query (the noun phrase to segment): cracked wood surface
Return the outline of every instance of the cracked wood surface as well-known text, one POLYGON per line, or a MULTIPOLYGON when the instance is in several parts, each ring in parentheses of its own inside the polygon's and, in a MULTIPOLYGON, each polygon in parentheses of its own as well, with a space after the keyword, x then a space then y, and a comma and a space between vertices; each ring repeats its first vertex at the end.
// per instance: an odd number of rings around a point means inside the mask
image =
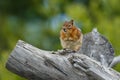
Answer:
POLYGON ((112 69, 111 68, 107 68, 101 65, 100 62, 98 62, 82 54, 74 53, 69 53, 65 55, 54 54, 50 54, 55 52, 50 51, 47 51, 41 50, 35 47, 20 40, 19 40, 16 46, 9 57, 8 62, 7 60, 6 68, 12 72, 29 80, 120 80, 120 74, 112 69))
POLYGON ((74 71, 74 69, 70 62, 69 62, 65 56, 62 56, 54 54, 49 54, 53 52, 48 51, 44 51, 34 47, 33 46, 26 43, 22 41, 19 41, 16 46, 9 58, 7 63, 6 65, 7 69, 17 74, 30 80, 88 80, 85 73, 80 73, 83 75, 81 75, 74 71))

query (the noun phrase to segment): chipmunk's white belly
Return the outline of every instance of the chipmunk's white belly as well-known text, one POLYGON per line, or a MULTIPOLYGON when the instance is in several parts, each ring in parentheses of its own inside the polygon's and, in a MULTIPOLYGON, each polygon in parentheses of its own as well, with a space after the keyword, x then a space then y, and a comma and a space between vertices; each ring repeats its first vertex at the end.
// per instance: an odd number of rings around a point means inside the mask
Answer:
POLYGON ((61 44, 63 48, 74 50, 77 51, 75 50, 79 50, 82 44, 82 40, 80 39, 76 41, 69 40, 63 41, 65 40, 59 39, 61 40, 61 44))

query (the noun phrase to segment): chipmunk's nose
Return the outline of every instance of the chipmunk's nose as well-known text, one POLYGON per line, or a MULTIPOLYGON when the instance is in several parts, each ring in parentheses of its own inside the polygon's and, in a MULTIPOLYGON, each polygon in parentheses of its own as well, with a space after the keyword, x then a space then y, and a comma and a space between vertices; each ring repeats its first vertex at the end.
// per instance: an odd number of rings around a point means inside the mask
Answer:
POLYGON ((63 31, 66 32, 67 32, 66 28, 63 28, 63 31))

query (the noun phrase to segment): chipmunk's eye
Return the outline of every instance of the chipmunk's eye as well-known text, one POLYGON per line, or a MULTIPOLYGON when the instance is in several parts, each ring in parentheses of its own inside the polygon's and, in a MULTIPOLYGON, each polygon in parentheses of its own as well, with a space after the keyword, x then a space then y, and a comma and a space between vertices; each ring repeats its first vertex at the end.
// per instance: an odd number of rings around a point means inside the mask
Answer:
POLYGON ((64 27, 63 30, 64 32, 68 32, 67 31, 64 27))
POLYGON ((68 25, 68 28, 71 28, 72 25, 68 25))

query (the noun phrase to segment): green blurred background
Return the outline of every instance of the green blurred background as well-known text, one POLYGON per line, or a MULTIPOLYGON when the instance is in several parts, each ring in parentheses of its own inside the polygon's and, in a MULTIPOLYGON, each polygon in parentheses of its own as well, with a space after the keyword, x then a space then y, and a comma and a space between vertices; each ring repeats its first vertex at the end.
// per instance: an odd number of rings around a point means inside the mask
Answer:
MULTIPOLYGON (((19 39, 23 40, 41 49, 48 50, 54 50, 61 49, 59 38, 59 32, 62 25, 65 20, 67 20, 74 19, 75 21, 76 26, 81 27, 82 31, 84 34, 91 31, 93 27, 97 27, 99 32, 107 37, 112 44, 114 48, 116 56, 120 54, 120 27, 120 0, 0 0, 0 80, 26 80, 6 70, 5 65, 9 55, 19 39)), ((118 71, 120 71, 120 65, 118 65, 113 68, 117 70, 118 71)))

